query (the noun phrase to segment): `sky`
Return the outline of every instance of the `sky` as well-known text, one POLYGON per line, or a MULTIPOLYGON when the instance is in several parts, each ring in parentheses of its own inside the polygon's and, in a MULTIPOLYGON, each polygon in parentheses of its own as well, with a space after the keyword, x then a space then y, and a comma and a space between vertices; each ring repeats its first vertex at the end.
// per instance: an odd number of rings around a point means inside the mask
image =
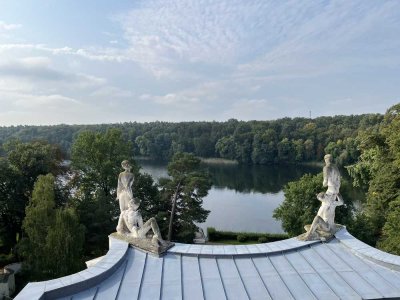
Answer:
POLYGON ((262 0, 84 0, 0 0, 0 126, 18 125, 77 124, 164 121, 222 121, 234 118, 241 120, 270 120, 285 117, 313 117, 325 115, 345 115, 367 113, 384 113, 386 109, 400 101, 400 0, 338 0, 334 1, 262 0))

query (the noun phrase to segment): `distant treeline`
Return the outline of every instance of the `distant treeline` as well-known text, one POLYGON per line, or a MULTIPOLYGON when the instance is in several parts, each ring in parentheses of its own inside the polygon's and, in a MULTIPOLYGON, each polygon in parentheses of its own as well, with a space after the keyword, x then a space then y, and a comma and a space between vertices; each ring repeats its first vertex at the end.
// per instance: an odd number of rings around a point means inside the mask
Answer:
POLYGON ((355 160, 359 155, 355 138, 359 132, 377 126, 382 120, 383 116, 379 114, 365 114, 360 115, 325 117, 319 117, 314 119, 300 118, 286 118, 270 121, 239 121, 235 119, 231 119, 225 122, 182 122, 178 123, 162 122, 138 123, 134 122, 115 124, 85 125, 26 126, 0 127, 0 144, 14 138, 24 141, 28 141, 41 139, 60 146, 61 150, 69 157, 72 143, 81 131, 89 130, 103 132, 110 128, 120 128, 123 132, 125 139, 133 143, 135 155, 141 155, 161 160, 167 160, 174 154, 178 152, 190 152, 201 157, 215 157, 236 160, 242 163, 253 164, 265 164, 287 162, 303 162, 321 160, 326 152, 332 153, 339 164, 346 164, 355 160))

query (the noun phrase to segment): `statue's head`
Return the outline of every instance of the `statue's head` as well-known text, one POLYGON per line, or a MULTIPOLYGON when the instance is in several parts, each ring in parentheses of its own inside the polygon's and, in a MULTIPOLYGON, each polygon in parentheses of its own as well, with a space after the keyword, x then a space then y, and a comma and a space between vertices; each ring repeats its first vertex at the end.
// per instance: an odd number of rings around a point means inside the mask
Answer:
POLYGON ((127 170, 131 169, 131 166, 128 160, 123 160, 125 161, 122 161, 121 165, 123 169, 127 170))
POLYGON ((326 154, 324 157, 324 162, 325 160, 326 164, 328 164, 332 163, 332 155, 330 154, 326 154))

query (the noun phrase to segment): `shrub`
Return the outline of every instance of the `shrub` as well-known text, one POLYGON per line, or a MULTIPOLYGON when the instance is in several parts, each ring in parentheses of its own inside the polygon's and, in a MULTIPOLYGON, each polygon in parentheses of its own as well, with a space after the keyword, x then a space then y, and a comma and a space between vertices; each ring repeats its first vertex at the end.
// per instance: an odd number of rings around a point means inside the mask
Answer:
POLYGON ((263 236, 261 237, 259 237, 258 242, 261 243, 266 243, 268 241, 267 237, 263 236))
POLYGON ((248 237, 247 236, 243 234, 239 234, 238 236, 237 234, 237 241, 242 243, 243 242, 247 241, 248 237))
POLYGON ((288 238, 288 235, 284 233, 284 234, 257 233, 240 232, 219 231, 212 227, 208 227, 207 232, 208 240, 216 242, 223 240, 238 240, 239 242, 238 236, 240 235, 244 237, 246 241, 260 242, 260 238, 263 238, 263 242, 270 242, 282 240, 288 238))

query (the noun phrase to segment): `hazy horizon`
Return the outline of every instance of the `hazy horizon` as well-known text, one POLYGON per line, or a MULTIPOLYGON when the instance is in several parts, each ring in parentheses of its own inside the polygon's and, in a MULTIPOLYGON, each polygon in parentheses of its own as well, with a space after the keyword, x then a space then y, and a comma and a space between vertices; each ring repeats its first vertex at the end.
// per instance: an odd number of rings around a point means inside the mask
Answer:
POLYGON ((391 106, 400 101, 400 1, 393 0, 371 1, 322 1, 210 0, 170 0, 108 1, 104 0, 39 2, 32 0, 4 0, 0 5, 0 126, 21 125, 88 124, 139 122, 223 121, 233 118, 246 121, 301 117, 308 118, 311 110, 312 117, 372 113, 383 113, 391 106))
POLYGON ((73 126, 80 126, 103 125, 115 125, 127 123, 137 123, 139 124, 160 122, 165 123, 186 123, 193 122, 197 123, 206 122, 213 122, 222 123, 227 122, 231 119, 235 119, 240 122, 242 121, 247 122, 255 121, 260 122, 267 121, 265 122, 276 121, 286 118, 294 119, 297 118, 308 119, 313 120, 322 117, 334 117, 345 116, 360 115, 375 114, 379 114, 383 115, 385 113, 377 113, 373 112, 373 113, 350 114, 344 115, 346 114, 340 115, 324 115, 312 117, 311 118, 307 117, 298 116, 292 117, 282 117, 273 119, 255 120, 243 120, 235 118, 232 118, 224 120, 195 120, 197 121, 192 120, 170 121, 166 120, 166 121, 159 120, 149 121, 137 121, 133 120, 129 121, 125 121, 106 123, 65 123, 43 124, 24 124, 0 125, 0 127, 35 126, 35 127, 46 126, 58 126, 62 125, 73 126))

